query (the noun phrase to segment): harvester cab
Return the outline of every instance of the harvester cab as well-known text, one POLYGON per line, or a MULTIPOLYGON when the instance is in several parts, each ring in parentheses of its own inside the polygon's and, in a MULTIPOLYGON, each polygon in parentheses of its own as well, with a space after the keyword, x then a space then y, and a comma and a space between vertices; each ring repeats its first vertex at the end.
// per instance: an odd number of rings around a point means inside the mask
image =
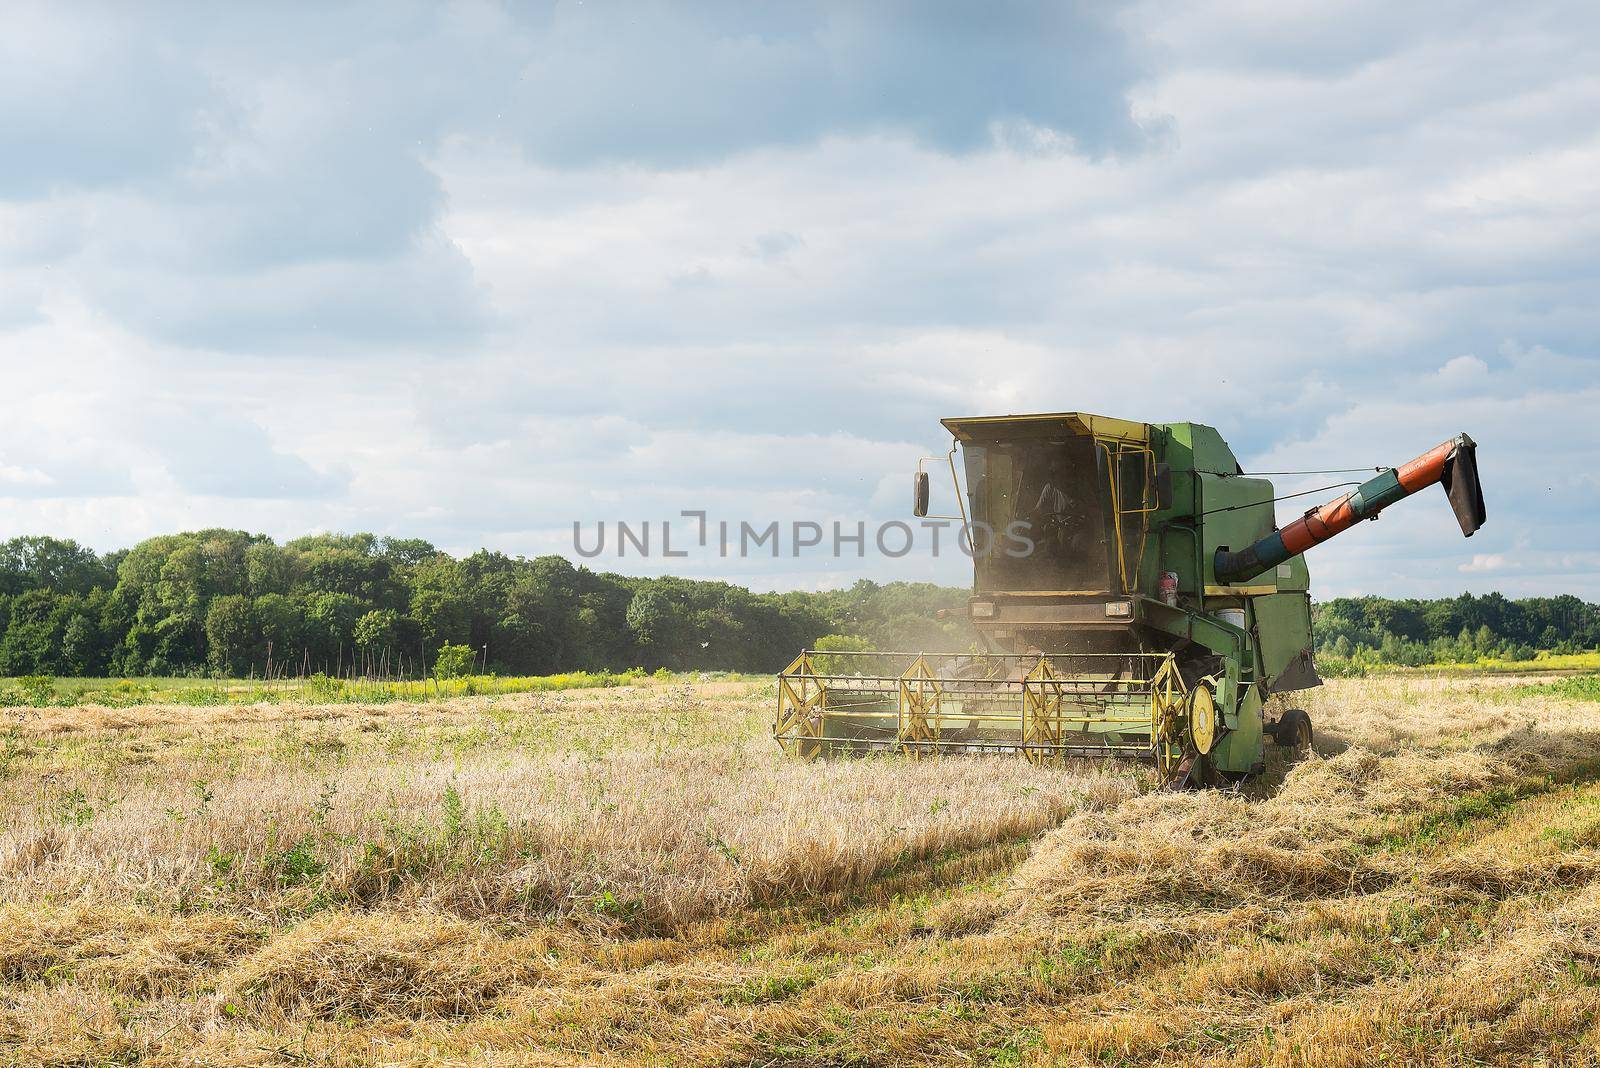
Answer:
MULTIPOLYGON (((1011 752, 1038 763, 1109 753, 1152 759, 1164 781, 1174 784, 1235 781, 1262 769, 1266 743, 1309 746, 1311 721, 1277 696, 1315 686, 1306 550, 1428 485, 1442 483, 1462 530, 1469 537, 1485 520, 1473 441, 1463 434, 1278 528, 1273 484, 1247 474, 1215 428, 1193 423, 1149 424, 1079 413, 943 419, 954 440, 946 458, 959 516, 975 569, 967 611, 977 639, 965 653, 802 652, 779 677, 774 737, 799 758, 894 750, 916 758, 942 754, 1011 752)), ((919 469, 914 478, 914 515, 928 516, 931 472, 919 469)))

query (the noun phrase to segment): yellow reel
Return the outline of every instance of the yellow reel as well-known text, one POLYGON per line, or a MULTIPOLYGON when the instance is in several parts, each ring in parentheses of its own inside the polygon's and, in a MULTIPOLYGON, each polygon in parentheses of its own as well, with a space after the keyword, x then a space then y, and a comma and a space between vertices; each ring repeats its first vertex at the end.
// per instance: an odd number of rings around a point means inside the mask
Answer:
POLYGON ((1208 755, 1214 747, 1220 732, 1215 698, 1209 681, 1203 679, 1190 691, 1188 703, 1189 734, 1196 751, 1201 755, 1208 755))

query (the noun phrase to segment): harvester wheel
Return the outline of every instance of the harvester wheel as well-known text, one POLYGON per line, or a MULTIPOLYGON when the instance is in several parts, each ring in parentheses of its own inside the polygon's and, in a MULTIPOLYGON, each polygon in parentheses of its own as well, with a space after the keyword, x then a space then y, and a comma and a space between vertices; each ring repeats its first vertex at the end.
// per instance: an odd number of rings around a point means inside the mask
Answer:
POLYGON ((1279 746, 1301 752, 1310 751, 1314 738, 1312 725, 1309 715, 1301 709, 1288 709, 1280 717, 1272 730, 1273 741, 1279 746))
POLYGON ((1219 733, 1217 712, 1214 695, 1209 684, 1203 680, 1190 691, 1188 702, 1189 728, 1190 737, 1196 751, 1203 756, 1209 754, 1214 747, 1219 733))

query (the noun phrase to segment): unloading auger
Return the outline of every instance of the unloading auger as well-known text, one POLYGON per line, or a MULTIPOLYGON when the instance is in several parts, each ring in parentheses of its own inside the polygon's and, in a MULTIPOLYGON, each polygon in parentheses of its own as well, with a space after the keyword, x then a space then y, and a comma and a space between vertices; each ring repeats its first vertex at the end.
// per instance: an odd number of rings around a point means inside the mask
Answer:
MULTIPOLYGON (((976 651, 953 653, 803 652, 779 676, 774 738, 799 758, 893 750, 915 757, 1009 751, 1041 764, 1073 756, 1124 755, 1153 759, 1163 780, 1175 784, 1232 781, 1262 769, 1266 742, 1304 748, 1313 740, 1310 719, 1277 696, 1321 684, 1313 665, 1308 574, 1303 552, 1429 485, 1441 484, 1466 537, 1483 525, 1485 513, 1472 438, 1460 434, 1398 468, 1390 468, 1278 529, 1271 481, 1246 475, 1217 430, 1197 423, 1147 424, 1080 413, 943 419, 954 440, 947 462, 961 515, 939 517, 963 523, 973 549, 974 583, 966 611, 977 633, 976 651), (962 494, 954 455, 961 451, 967 490, 962 494)), ((928 516, 929 475, 919 467, 914 480, 914 515, 928 516)))

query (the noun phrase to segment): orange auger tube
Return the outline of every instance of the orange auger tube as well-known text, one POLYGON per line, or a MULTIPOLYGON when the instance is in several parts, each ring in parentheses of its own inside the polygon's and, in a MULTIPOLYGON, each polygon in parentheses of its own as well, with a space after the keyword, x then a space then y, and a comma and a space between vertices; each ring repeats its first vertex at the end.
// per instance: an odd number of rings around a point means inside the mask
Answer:
POLYGON ((1475 457, 1476 443, 1464 433, 1439 445, 1397 469, 1387 469, 1344 496, 1309 511, 1289 525, 1236 552, 1219 548, 1214 559, 1214 573, 1220 582, 1245 581, 1334 536, 1363 519, 1374 518, 1383 508, 1432 484, 1442 482, 1464 535, 1470 537, 1486 520, 1475 457))

